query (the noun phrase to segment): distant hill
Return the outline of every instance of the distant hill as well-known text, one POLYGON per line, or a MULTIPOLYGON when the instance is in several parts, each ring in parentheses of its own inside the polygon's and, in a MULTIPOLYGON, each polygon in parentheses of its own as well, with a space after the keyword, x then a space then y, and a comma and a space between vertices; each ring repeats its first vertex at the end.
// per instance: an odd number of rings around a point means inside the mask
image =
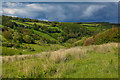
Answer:
POLYGON ((120 27, 116 28, 116 27, 111 28, 113 29, 109 29, 103 32, 97 34, 88 38, 85 37, 80 40, 77 41, 73 44, 77 46, 78 45, 82 46, 83 44, 84 46, 91 45, 97 45, 111 42, 120 42, 119 37, 120 39, 120 36, 119 31, 120 27))

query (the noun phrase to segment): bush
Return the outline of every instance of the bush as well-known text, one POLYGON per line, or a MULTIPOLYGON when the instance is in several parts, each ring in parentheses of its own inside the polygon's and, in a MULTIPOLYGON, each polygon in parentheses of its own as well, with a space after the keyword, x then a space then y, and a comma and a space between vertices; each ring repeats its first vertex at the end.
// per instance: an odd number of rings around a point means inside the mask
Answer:
POLYGON ((60 33, 62 31, 57 27, 48 27, 47 31, 50 33, 60 33))
POLYGON ((84 43, 83 42, 83 46, 85 46, 92 45, 94 42, 93 38, 91 37, 87 39, 86 39, 84 43))
POLYGON ((33 48, 30 50, 35 51, 35 49, 33 48))
POLYGON ((72 45, 77 46, 83 46, 84 42, 86 39, 86 37, 84 37, 80 40, 77 41, 72 45))
POLYGON ((71 44, 77 41, 77 39, 73 38, 72 38, 68 40, 67 39, 67 43, 70 43, 71 44))
POLYGON ((24 35, 31 35, 32 33, 33 32, 27 29, 22 29, 23 36, 24 35))
POLYGON ((12 33, 9 31, 5 31, 1 34, 8 40, 14 39, 13 38, 12 33))
POLYGON ((31 43, 32 41, 32 40, 31 36, 27 35, 26 34, 23 38, 23 40, 27 43, 31 43))
POLYGON ((20 48, 20 44, 19 43, 15 43, 12 45, 16 48, 20 48))
POLYGON ((21 51, 19 54, 20 55, 22 55, 21 51))
POLYGON ((69 52, 66 56, 66 58, 65 62, 68 61, 72 60, 72 56, 69 52))

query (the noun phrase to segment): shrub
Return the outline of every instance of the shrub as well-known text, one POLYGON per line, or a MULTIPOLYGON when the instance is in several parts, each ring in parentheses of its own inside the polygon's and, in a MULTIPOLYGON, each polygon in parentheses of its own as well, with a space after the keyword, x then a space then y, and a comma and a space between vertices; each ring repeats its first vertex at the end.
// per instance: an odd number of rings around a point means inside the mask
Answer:
POLYGON ((72 60, 72 56, 69 52, 66 56, 66 58, 65 62, 68 61, 72 60))
POLYGON ((9 31, 5 31, 1 34, 8 40, 14 39, 13 38, 12 33, 9 31))
POLYGON ((36 40, 40 40, 40 38, 37 34, 33 34, 33 38, 36 40))
POLYGON ((2 31, 8 31, 8 27, 4 27, 3 26, 2 31))
POLYGON ((48 27, 47 31, 50 33, 60 33, 62 31, 57 27, 48 27))
POLYGON ((91 37, 87 39, 86 39, 84 43, 83 42, 83 46, 85 46, 92 45, 94 41, 92 37, 91 37))
POLYGON ((23 36, 24 35, 31 35, 32 33, 33 32, 27 29, 22 29, 23 36))
POLYGON ((35 49, 33 48, 30 50, 35 51, 35 49))
POLYGON ((31 43, 32 41, 32 40, 31 36, 27 35, 26 34, 23 38, 23 40, 27 43, 31 43))
POLYGON ((15 43, 12 45, 16 48, 20 48, 20 44, 19 43, 15 43))
POLYGON ((22 55, 21 51, 19 54, 20 55, 22 55))
POLYGON ((70 39, 66 42, 71 44, 75 42, 76 41, 78 40, 74 38, 72 38, 70 39))
POLYGON ((83 46, 83 44, 86 39, 86 37, 84 37, 80 40, 77 41, 72 45, 77 46, 83 46))

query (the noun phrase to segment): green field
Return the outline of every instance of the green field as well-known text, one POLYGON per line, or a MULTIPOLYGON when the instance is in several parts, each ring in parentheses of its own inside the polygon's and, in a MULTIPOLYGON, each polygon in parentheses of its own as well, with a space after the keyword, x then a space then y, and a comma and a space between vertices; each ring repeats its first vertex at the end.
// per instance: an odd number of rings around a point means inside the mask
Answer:
POLYGON ((94 26, 95 27, 101 24, 89 24, 85 23, 87 24, 82 24, 80 25, 92 27, 94 26))
POLYGON ((3 73, 2 77, 5 78, 27 78, 118 78, 118 50, 117 43, 108 43, 110 44, 96 45, 84 47, 76 47, 68 49, 62 49, 55 52, 53 52, 47 53, 49 52, 34 55, 30 56, 25 56, 7 57, 3 57, 3 66, 2 64, 3 69, 3 73))
MULTIPOLYGON (((38 25, 45 26, 49 26, 51 25, 43 24, 45 23, 34 22, 38 25)), ((35 23, 33 22, 24 22, 31 25, 32 25, 35 23)))
POLYGON ((36 44, 25 44, 23 45, 29 47, 27 49, 17 48, 3 47, 2 48, 2 54, 3 56, 8 55, 12 55, 10 56, 14 55, 18 55, 22 54, 23 55, 30 54, 34 54, 42 52, 53 51, 63 48, 65 47, 58 44, 56 44, 52 45, 54 44, 45 45, 41 46, 36 44), (36 51, 34 51, 30 50, 33 49, 36 51), (29 49, 30 47, 31 49, 29 49))
POLYGON ((29 26, 29 25, 22 22, 17 21, 13 20, 10 21, 17 23, 18 24, 20 24, 25 26, 29 26))
POLYGON ((58 43, 58 41, 56 39, 49 35, 45 33, 38 31, 34 30, 34 34, 35 33, 42 37, 43 38, 44 38, 55 41, 58 43))

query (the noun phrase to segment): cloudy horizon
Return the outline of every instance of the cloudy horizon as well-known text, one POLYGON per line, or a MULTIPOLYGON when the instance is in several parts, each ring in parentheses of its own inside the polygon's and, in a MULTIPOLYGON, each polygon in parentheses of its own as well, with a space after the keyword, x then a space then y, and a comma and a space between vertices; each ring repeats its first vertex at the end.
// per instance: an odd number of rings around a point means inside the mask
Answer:
POLYGON ((84 2, 76 2, 78 3, 70 2, 61 2, 57 3, 53 2, 49 3, 39 2, 8 2, 3 2, 2 6, 3 8, 3 13, 4 15, 13 16, 21 17, 25 18, 29 18, 43 20, 53 21, 66 22, 106 22, 117 23, 118 21, 118 6, 117 2, 90 2, 92 3, 84 2))

